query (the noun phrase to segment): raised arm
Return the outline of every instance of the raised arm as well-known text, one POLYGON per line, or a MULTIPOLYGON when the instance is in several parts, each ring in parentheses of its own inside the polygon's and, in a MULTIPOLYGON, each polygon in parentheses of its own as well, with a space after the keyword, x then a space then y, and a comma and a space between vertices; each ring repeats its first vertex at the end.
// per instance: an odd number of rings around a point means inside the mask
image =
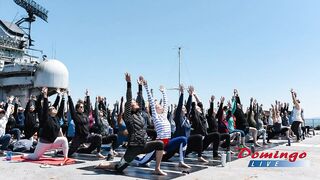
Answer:
POLYGON ((36 103, 35 109, 36 107, 36 112, 38 113, 38 117, 43 117, 41 116, 42 112, 42 108, 41 101, 43 99, 43 95, 41 92, 39 96, 38 96, 35 105, 36 103))
POLYGON ((151 110, 152 119, 154 122, 158 120, 156 110, 155 103, 153 96, 152 96, 150 91, 148 87, 147 81, 143 80, 144 83, 143 83, 147 93, 149 103, 151 110))
POLYGON ((200 100, 196 93, 194 92, 193 94, 196 100, 197 104, 200 108, 202 113, 200 114, 204 114, 204 111, 203 104, 200 100))
POLYGON ((163 96, 163 103, 164 115, 167 116, 168 110, 168 102, 165 88, 163 87, 165 86, 160 86, 160 89, 159 89, 163 96))
POLYGON ((18 113, 19 101, 17 97, 15 99, 14 107, 14 111, 13 115, 16 120, 18 116, 18 113))
POLYGON ((253 111, 253 99, 251 96, 250 100, 250 104, 249 108, 248 119, 252 118, 251 117, 251 115, 253 111))
POLYGON ((298 110, 300 109, 300 106, 297 100, 297 93, 292 89, 291 88, 291 92, 293 103, 298 110))
POLYGON ((28 112, 29 112, 31 102, 31 98, 30 98, 27 103, 25 108, 24 115, 26 117, 28 112))
POLYGON ((193 94, 198 105, 200 102, 200 101, 196 93, 194 92, 193 94))
POLYGON ((95 123, 98 125, 100 125, 101 120, 100 122, 99 109, 99 99, 97 96, 95 104, 95 123))
POLYGON ((223 121, 223 105, 225 98, 223 97, 220 98, 220 103, 219 108, 217 114, 218 121, 223 121))
POLYGON ((61 96, 60 98, 61 94, 61 92, 59 88, 55 91, 57 92, 57 96, 53 105, 52 106, 57 109, 59 104, 61 96))
POLYGON ((15 105, 12 104, 14 99, 14 96, 10 96, 8 99, 7 108, 5 115, 6 120, 8 120, 9 116, 10 117, 12 111, 12 107, 15 105))
POLYGON ((138 93, 137 98, 136 100, 139 106, 139 110, 142 111, 146 111, 144 98, 143 97, 143 87, 142 89, 143 83, 143 78, 141 75, 137 81, 138 85, 138 93))
POLYGON ((121 97, 120 104, 120 108, 119 115, 122 115, 123 111, 123 105, 124 99, 125 98, 121 97))
POLYGON ((241 104, 241 102, 238 91, 237 89, 234 89, 234 93, 235 99, 237 104, 241 104))
POLYGON ((192 98, 194 91, 194 87, 193 86, 189 86, 188 89, 189 96, 187 102, 186 108, 187 110, 187 114, 189 115, 191 111, 192 102, 192 98))
POLYGON ((181 84, 179 87, 180 95, 178 104, 175 115, 174 119, 176 126, 177 127, 181 127, 180 119, 181 117, 181 113, 183 105, 184 92, 184 88, 181 84))
POLYGON ((214 112, 214 103, 215 97, 216 96, 212 95, 210 101, 209 100, 210 104, 210 107, 208 111, 208 116, 211 117, 213 116, 214 112))
POLYGON ((118 125, 120 125, 122 120, 123 112, 123 103, 124 99, 125 98, 121 97, 120 104, 120 110, 118 115, 117 120, 118 125))
POLYGON ((234 114, 237 108, 237 105, 235 97, 232 97, 231 107, 231 111, 233 115, 234 114))
POLYGON ((132 107, 131 109, 132 96, 131 81, 131 77, 129 73, 125 73, 125 79, 127 83, 126 101, 125 105, 124 118, 125 121, 131 121, 131 115, 132 107))
POLYGON ((91 103, 88 89, 87 88, 85 93, 86 97, 86 103, 84 104, 85 108, 84 106, 85 110, 84 108, 85 111, 84 111, 88 116, 91 111, 91 103))
POLYGON ((76 116, 76 112, 75 107, 73 103, 73 101, 71 97, 69 90, 67 93, 68 95, 68 101, 70 114, 72 119, 75 121, 77 120, 76 116))
POLYGON ((47 89, 46 87, 42 89, 43 99, 44 97, 43 101, 42 117, 40 121, 40 124, 43 124, 47 122, 48 120, 48 113, 49 109, 48 104, 48 87, 47 89))
POLYGON ((62 99, 58 110, 57 117, 59 118, 63 118, 64 116, 65 101, 65 99, 64 95, 62 95, 62 99))

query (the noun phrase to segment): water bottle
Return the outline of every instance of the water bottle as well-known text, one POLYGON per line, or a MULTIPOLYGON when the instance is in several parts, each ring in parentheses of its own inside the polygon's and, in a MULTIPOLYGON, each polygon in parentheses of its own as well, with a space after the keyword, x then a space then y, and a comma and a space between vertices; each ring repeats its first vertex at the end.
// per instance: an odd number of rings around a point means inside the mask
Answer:
POLYGON ((11 161, 12 159, 12 151, 7 151, 6 155, 6 159, 7 161, 11 161))
POLYGON ((221 159, 222 167, 225 167, 226 165, 226 154, 223 153, 221 156, 221 159))
POLYGON ((231 162, 231 155, 230 151, 227 151, 226 154, 226 158, 227 160, 225 161, 230 162, 231 162))
POLYGON ((113 133, 113 128, 109 127, 109 135, 112 135, 113 133))
POLYGON ((286 139, 288 140, 288 142, 287 146, 291 146, 291 142, 290 138, 286 139))
POLYGON ((255 146, 253 145, 251 145, 250 150, 251 148, 251 153, 254 154, 255 152, 255 146))

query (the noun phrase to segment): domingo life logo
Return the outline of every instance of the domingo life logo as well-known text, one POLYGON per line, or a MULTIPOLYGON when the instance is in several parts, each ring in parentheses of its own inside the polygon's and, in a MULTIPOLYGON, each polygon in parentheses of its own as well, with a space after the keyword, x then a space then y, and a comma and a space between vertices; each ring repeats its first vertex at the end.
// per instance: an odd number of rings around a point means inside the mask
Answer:
POLYGON ((250 156, 254 160, 250 160, 248 167, 254 168, 255 167, 257 168, 260 167, 304 167, 309 166, 309 161, 301 160, 306 158, 308 153, 304 152, 301 153, 297 152, 282 152, 278 151, 272 152, 254 152, 253 154, 249 148, 240 148, 240 151, 238 155, 238 158, 244 158, 250 156))

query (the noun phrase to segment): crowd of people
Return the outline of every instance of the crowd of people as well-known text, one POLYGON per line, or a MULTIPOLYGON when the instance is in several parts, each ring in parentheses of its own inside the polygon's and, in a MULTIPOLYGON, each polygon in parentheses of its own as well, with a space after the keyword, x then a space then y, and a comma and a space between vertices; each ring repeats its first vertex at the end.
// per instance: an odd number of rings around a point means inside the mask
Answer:
POLYGON ((192 152, 197 154, 199 162, 209 162, 203 156, 204 151, 210 151, 214 159, 220 158, 219 149, 232 153, 230 146, 246 147, 250 140, 257 147, 269 144, 271 139, 282 136, 289 141, 295 139, 298 143, 309 134, 309 127, 304 125, 303 111, 296 92, 291 90, 293 106, 291 111, 288 103, 284 103, 277 101, 267 110, 252 97, 246 110, 243 105, 238 90, 235 90, 229 100, 222 96, 218 101, 213 95, 209 101, 209 109, 205 109, 203 104, 193 86, 186 88, 181 84, 179 88, 180 97, 178 103, 168 104, 165 86, 160 86, 161 98, 157 99, 149 88, 147 81, 144 77, 140 76, 137 81, 138 91, 137 96, 134 100, 132 93, 132 83, 130 74, 126 73, 125 78, 127 86, 126 99, 122 98, 109 108, 105 98, 101 96, 96 97, 93 104, 87 89, 85 93, 85 99, 74 102, 69 91, 56 89, 57 96, 55 101, 52 105, 48 99, 48 88, 44 87, 38 96, 30 96, 25 107, 22 107, 19 99, 12 96, 7 98, 7 101, 0 104, 0 155, 4 155, 6 150, 24 152, 23 158, 32 160, 36 160, 42 157, 46 151, 60 149, 55 153, 63 155, 65 163, 69 157, 74 157, 75 153, 84 153, 88 154, 95 153, 98 158, 107 159, 105 163, 100 164, 95 168, 109 169, 121 172, 130 165, 147 166, 150 161, 155 160, 156 162, 154 173, 158 175, 167 175, 160 167, 161 161, 167 161, 179 153, 178 166, 185 168, 191 167, 183 161, 185 157, 192 152), (119 147, 127 149, 119 162, 112 162, 114 156, 121 155, 116 151, 119 147), (107 155, 102 153, 102 147, 105 143, 111 147, 107 155), (147 97, 147 103, 144 99, 143 86, 147 97), (183 100, 188 95, 187 102, 183 100), (262 144, 257 141, 262 138, 262 144))

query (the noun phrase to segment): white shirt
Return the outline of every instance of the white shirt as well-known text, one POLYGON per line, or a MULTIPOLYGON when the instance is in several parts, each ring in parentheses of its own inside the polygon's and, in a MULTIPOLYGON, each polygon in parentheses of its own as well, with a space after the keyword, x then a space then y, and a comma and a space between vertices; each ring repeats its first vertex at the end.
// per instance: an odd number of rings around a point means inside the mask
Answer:
POLYGON ((8 120, 9 117, 11 113, 13 106, 12 104, 9 104, 7 110, 5 114, 0 120, 0 137, 1 137, 5 135, 5 130, 8 120))

